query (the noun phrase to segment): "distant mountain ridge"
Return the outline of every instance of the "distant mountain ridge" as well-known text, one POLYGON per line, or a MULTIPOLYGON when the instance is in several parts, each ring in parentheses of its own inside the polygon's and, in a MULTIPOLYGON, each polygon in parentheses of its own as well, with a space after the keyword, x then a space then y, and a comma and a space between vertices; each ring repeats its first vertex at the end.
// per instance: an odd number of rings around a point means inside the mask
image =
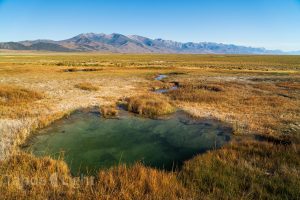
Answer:
POLYGON ((185 43, 168 40, 158 39, 151 39, 146 37, 135 35, 126 36, 118 33, 108 34, 84 33, 86 34, 80 34, 69 39, 59 41, 47 40, 19 41, 21 42, 6 42, 0 43, 0 49, 19 50, 32 50, 43 51, 66 52, 96 52, 119 53, 168 53, 191 54, 287 54, 289 53, 278 50, 269 50, 262 48, 258 48, 219 43, 203 42, 197 43, 189 42, 185 43))

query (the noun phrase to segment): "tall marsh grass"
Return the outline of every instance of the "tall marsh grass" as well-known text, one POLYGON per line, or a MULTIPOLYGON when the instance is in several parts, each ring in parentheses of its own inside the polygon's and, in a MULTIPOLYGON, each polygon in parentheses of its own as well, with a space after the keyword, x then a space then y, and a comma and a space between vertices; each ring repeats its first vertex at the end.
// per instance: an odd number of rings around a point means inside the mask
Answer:
POLYGON ((42 158, 37 158, 31 155, 22 153, 18 155, 13 156, 8 160, 0 163, 0 181, 1 199, 92 199, 106 200, 108 199, 119 200, 142 199, 148 200, 157 199, 163 200, 166 199, 189 199, 193 197, 193 193, 189 192, 178 179, 175 173, 171 172, 166 172, 146 167, 138 163, 132 166, 120 165, 107 170, 100 170, 96 177, 72 177, 66 164, 62 161, 56 161, 46 157, 42 158))
POLYGON ((162 95, 156 94, 147 94, 139 96, 131 97, 127 99, 127 110, 134 113, 149 117, 156 117, 169 114, 175 111, 175 108, 170 104, 168 99, 162 95))
POLYGON ((0 104, 5 105, 11 105, 23 103, 27 103, 35 101, 43 98, 45 96, 44 95, 38 92, 26 89, 18 86, 8 85, 0 85, 0 104))

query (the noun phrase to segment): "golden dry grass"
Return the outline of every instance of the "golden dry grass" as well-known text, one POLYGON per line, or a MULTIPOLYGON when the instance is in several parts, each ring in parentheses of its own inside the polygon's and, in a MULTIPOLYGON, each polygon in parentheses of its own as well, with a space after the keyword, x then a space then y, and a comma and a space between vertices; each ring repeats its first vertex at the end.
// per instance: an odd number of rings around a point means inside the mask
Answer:
MULTIPOLYGON (((54 187, 49 184, 39 185, 24 183, 20 185, 6 184, 0 186, 1 198, 9 199, 170 199, 299 199, 299 173, 300 93, 299 89, 300 77, 300 56, 292 56, 182 55, 148 55, 48 54, 15 54, 7 53, 0 56, 0 74, 2 83, 0 101, 0 158, 6 158, 0 165, 0 180, 6 179, 7 175, 15 177, 49 177, 53 172, 69 180, 79 179, 70 175, 69 170, 65 163, 47 158, 38 158, 18 151, 18 146, 37 128, 45 127, 55 120, 72 111, 83 107, 113 105, 120 99, 128 99, 130 110, 150 117, 171 112, 174 105, 197 117, 208 118, 215 118, 233 125, 236 135, 230 144, 222 149, 212 151, 189 160, 178 174, 143 167, 139 164, 129 167, 121 166, 99 172, 94 186, 89 186, 82 182, 81 188, 72 185, 54 187), (179 83, 180 88, 163 95, 148 93, 154 89, 168 88, 175 83, 179 83), (73 86, 87 82, 93 86, 101 85, 101 90, 92 90, 88 92, 73 86), (168 78, 163 82, 152 79, 158 74, 169 74, 168 78), (260 135, 258 142, 252 140, 260 135), (16 155, 10 153, 17 151, 16 155)), ((110 113, 110 107, 105 112, 110 113)))
POLYGON ((17 86, 9 85, 0 85, 0 104, 3 105, 10 105, 10 106, 14 104, 27 103, 35 101, 43 98, 43 94, 33 91, 17 86))
POLYGON ((144 95, 131 97, 126 100, 127 102, 127 110, 131 112, 137 113, 137 114, 149 117, 156 117, 169 114, 175 111, 175 108, 170 104, 168 99, 162 95, 158 94, 146 94, 144 95))
POLYGON ((258 134, 266 134, 279 136, 285 132, 289 131, 288 127, 290 122, 296 122, 300 120, 300 106, 299 95, 296 89, 282 90, 281 87, 268 83, 253 83, 233 81, 216 81, 200 80, 196 78, 185 83, 183 79, 182 85, 178 90, 170 91, 167 95, 172 99, 178 102, 177 104, 188 110, 193 108, 199 109, 193 112, 193 115, 203 117, 208 114, 212 117, 232 123, 235 128, 241 130, 237 131, 243 134, 250 131, 258 134))
POLYGON ((21 118, 27 116, 31 116, 31 112, 30 111, 35 102, 44 98, 46 96, 45 95, 39 92, 27 89, 19 86, 11 85, 0 85, 0 116, 3 117, 16 117, 21 118))
POLYGON ((79 83, 75 85, 75 87, 83 90, 91 91, 95 91, 99 90, 99 88, 91 83, 87 82, 82 82, 84 83, 79 83))
POLYGON ((105 118, 116 117, 118 114, 118 110, 115 105, 104 105, 100 107, 100 111, 101 115, 105 118))
POLYGON ((282 87, 289 89, 300 90, 300 83, 298 82, 283 82, 276 84, 277 86, 282 87))
POLYGON ((222 97, 222 93, 215 93, 218 92, 222 92, 224 89, 220 86, 211 84, 197 83, 187 82, 189 83, 181 83, 179 89, 170 91, 168 94, 173 100, 176 100, 188 102, 205 102, 210 103, 215 102, 222 101, 225 99, 222 97))
POLYGON ((111 169, 107 171, 100 171, 98 177, 100 181, 99 183, 100 193, 112 199, 167 199, 183 199, 192 198, 193 194, 184 188, 182 184, 178 180, 176 174, 171 173, 153 169, 144 166, 140 164, 136 164, 130 167, 122 166, 122 165, 111 169))
POLYGON ((198 193, 197 195, 203 199, 297 199, 300 195, 300 158, 299 160, 300 152, 299 144, 295 146, 286 146, 263 142, 255 142, 251 141, 228 145, 220 150, 208 153, 197 157, 185 163, 184 167, 180 173, 180 177, 189 189, 198 193))
POLYGON ((10 158, 6 161, 0 163, 0 180, 1 198, 10 199, 118 199, 122 200, 139 199, 143 199, 147 200, 154 199, 186 199, 191 198, 193 194, 189 193, 177 179, 176 175, 169 172, 165 172, 145 167, 139 163, 129 167, 123 165, 99 172, 97 177, 87 177, 80 179, 72 177, 65 163, 61 161, 55 161, 48 158, 37 158, 27 154, 19 154, 10 158))

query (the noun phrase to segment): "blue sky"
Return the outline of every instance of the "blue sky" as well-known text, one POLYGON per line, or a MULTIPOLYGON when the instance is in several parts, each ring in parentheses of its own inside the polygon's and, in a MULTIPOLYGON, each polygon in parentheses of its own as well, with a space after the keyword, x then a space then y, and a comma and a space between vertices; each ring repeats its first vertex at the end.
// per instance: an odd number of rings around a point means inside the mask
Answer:
POLYGON ((178 0, 0 0, 0 41, 18 41, 28 39, 47 39, 62 40, 85 32, 108 33, 121 33, 126 35, 135 34, 155 38, 168 39, 185 42, 189 41, 194 42, 218 42, 286 50, 300 50, 300 0, 178 0))

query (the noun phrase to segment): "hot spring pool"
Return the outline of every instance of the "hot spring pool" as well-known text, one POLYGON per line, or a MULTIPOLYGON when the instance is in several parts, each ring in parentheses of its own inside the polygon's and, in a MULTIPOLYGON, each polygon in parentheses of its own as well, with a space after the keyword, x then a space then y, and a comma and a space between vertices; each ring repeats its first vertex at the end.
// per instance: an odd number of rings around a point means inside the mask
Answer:
POLYGON ((99 169, 103 169, 120 164, 132 164, 139 161, 148 166, 155 167, 161 169, 170 170, 181 166, 182 162, 191 158, 197 154, 202 153, 208 150, 220 147, 230 140, 232 130, 231 128, 217 121, 207 120, 198 121, 190 118, 184 113, 179 111, 166 119, 157 120, 138 117, 123 111, 122 111, 119 119, 105 119, 100 117, 99 113, 77 111, 68 117, 55 122, 47 128, 43 129, 28 140, 26 150, 38 156, 43 156, 48 155, 54 158, 58 158, 63 151, 65 161, 69 166, 73 174, 92 172, 99 169))

